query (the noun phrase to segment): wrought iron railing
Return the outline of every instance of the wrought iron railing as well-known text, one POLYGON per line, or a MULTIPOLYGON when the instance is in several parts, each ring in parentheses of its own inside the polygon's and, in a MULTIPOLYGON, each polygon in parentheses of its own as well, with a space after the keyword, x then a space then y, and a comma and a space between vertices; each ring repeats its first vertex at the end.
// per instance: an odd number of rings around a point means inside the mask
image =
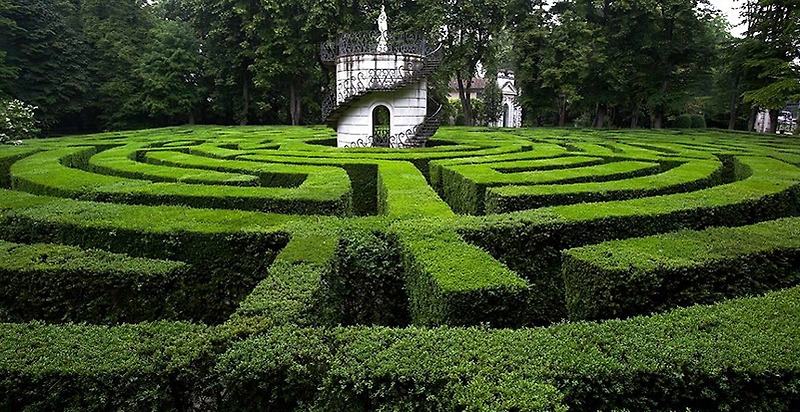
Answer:
POLYGON ((323 99, 322 106, 322 119, 328 119, 332 112, 347 105, 346 103, 371 91, 392 91, 409 84, 430 74, 442 63, 442 49, 440 44, 424 56, 424 61, 397 67, 393 69, 371 69, 365 72, 360 72, 348 79, 338 82, 335 90, 329 90, 323 99))
POLYGON ((344 103, 354 98, 365 94, 372 91, 391 91, 408 84, 412 82, 415 74, 421 69, 422 63, 402 66, 392 69, 370 69, 366 71, 359 71, 354 75, 337 83, 335 90, 330 90, 323 100, 322 109, 323 118, 327 118, 331 112, 344 103))
POLYGON ((427 42, 422 34, 414 33, 385 33, 385 48, 382 43, 381 33, 376 31, 365 31, 339 35, 337 40, 325 42, 321 46, 321 61, 326 62, 335 62, 336 58, 341 56, 365 54, 407 54, 426 55, 429 51, 427 42))
POLYGON ((385 133, 380 133, 360 139, 350 145, 346 145, 343 147, 381 147, 404 148, 424 147, 426 141, 435 134, 439 127, 443 113, 443 105, 440 104, 437 110, 432 114, 426 117, 423 122, 403 132, 389 136, 385 133))
POLYGON ((355 95, 361 94, 366 91, 388 91, 395 90, 399 85, 407 83, 421 67, 422 63, 417 64, 409 64, 391 69, 370 69, 366 71, 360 71, 355 75, 341 81, 337 83, 337 103, 341 102, 355 95))

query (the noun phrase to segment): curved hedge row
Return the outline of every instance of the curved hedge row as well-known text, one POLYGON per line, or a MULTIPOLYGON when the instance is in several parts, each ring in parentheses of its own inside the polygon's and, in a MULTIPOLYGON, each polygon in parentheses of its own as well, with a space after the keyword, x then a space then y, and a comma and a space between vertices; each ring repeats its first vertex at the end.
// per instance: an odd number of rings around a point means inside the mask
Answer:
POLYGON ((798 408, 798 289, 776 290, 797 284, 795 245, 800 239, 794 216, 800 216, 800 144, 791 140, 709 131, 600 131, 533 129, 523 130, 444 128, 426 149, 333 148, 330 132, 322 128, 190 127, 30 141, 20 148, 0 147, 0 272, 8 286, 0 298, 0 314, 7 323, 0 325, 0 410, 186 410, 386 410, 747 409, 792 410, 798 408), (568 321, 649 314, 689 305, 693 307, 622 320, 586 323, 568 321), (766 296, 732 300, 752 293, 766 296))
MULTIPOLYGON (((17 190, 43 195, 75 198, 99 201, 149 205, 178 204, 201 208, 239 209, 291 214, 321 214, 344 215, 351 214, 350 184, 345 173, 338 169, 330 168, 318 168, 307 175, 303 175, 304 168, 286 167, 290 172, 269 173, 269 177, 284 174, 292 180, 302 180, 298 188, 260 187, 189 185, 180 183, 162 182, 153 183, 148 181, 101 175, 78 169, 88 163, 88 157, 94 154, 94 148, 65 148, 32 155, 13 164, 11 168, 12 187, 17 190)), ((262 176, 262 184, 269 179, 262 176)))

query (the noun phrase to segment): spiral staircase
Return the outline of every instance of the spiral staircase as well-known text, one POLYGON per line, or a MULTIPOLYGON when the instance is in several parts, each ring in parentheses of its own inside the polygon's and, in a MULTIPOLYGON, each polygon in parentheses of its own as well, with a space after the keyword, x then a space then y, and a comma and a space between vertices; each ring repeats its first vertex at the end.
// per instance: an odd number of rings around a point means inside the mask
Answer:
MULTIPOLYGON (((415 84, 430 76, 441 65, 443 56, 441 44, 431 50, 421 36, 404 34, 387 37, 386 49, 382 54, 398 53, 422 56, 421 62, 389 69, 371 69, 365 74, 361 73, 356 77, 345 79, 337 83, 324 98, 322 106, 322 116, 328 126, 336 130, 341 117, 368 95, 379 92, 394 92, 415 84)), ((321 59, 326 65, 335 66, 339 57, 363 54, 375 54, 380 34, 376 32, 365 32, 341 36, 337 41, 323 44, 321 48, 321 59)), ((441 122, 443 106, 437 102, 429 107, 423 122, 408 130, 390 138, 393 147, 424 147, 428 139, 436 133, 441 122)), ((385 146, 389 144, 384 140, 370 136, 359 141, 358 146, 385 146)))

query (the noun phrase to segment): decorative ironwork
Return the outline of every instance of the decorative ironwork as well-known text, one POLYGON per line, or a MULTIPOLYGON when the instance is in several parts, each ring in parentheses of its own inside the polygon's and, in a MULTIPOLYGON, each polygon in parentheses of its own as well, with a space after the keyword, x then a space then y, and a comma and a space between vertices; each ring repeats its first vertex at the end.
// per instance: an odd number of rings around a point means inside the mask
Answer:
POLYGON ((370 69, 366 71, 359 71, 354 75, 337 83, 337 102, 341 102, 346 100, 353 96, 361 94, 368 91, 390 91, 395 90, 409 83, 415 73, 422 65, 421 63, 416 65, 409 64, 392 69, 370 69))
POLYGON ((387 136, 382 133, 369 136, 358 140, 350 145, 346 145, 342 147, 378 147, 407 148, 424 147, 426 141, 435 134, 439 127, 443 110, 443 105, 439 105, 438 109, 431 115, 427 116, 423 122, 405 131, 395 135, 387 136))
POLYGON ((338 53, 338 43, 335 41, 327 41, 321 45, 320 55, 322 62, 326 63, 330 63, 335 62, 338 53))
POLYGON ((336 58, 343 56, 366 54, 413 54, 423 56, 429 53, 427 41, 420 33, 381 33, 377 31, 364 31, 340 35, 336 41, 328 41, 321 45, 320 54, 322 62, 335 62, 336 58), (385 47, 381 40, 385 38, 385 47))
POLYGON ((417 81, 431 74, 442 62, 442 48, 440 44, 437 48, 425 55, 424 62, 404 65, 393 69, 373 69, 365 72, 360 72, 354 77, 344 80, 337 84, 336 91, 332 91, 323 99, 322 110, 322 118, 330 121, 333 113, 342 110, 355 99, 372 91, 390 91, 397 90, 407 85, 417 81))

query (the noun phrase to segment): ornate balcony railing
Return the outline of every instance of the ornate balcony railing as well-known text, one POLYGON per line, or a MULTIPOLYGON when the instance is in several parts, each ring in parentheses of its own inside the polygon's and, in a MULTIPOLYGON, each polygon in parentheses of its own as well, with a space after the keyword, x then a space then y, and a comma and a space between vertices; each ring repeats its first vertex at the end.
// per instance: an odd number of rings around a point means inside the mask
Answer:
POLYGON ((412 82, 414 76, 422 66, 422 62, 418 65, 410 66, 406 65, 391 69, 370 69, 366 71, 361 71, 354 75, 337 83, 335 90, 330 90, 327 96, 324 98, 322 106, 323 118, 327 118, 330 113, 337 107, 357 97, 372 91, 392 91, 397 89, 412 82))
POLYGON ((360 139, 350 145, 345 147, 380 147, 407 148, 424 147, 427 140, 435 134, 439 127, 443 113, 443 105, 439 105, 437 110, 432 114, 427 116, 423 122, 403 132, 393 135, 388 135, 385 133, 380 133, 360 139))
POLYGON ((338 57, 351 55, 368 54, 405 54, 426 55, 429 51, 428 45, 424 37, 417 33, 385 33, 385 48, 381 42, 381 33, 376 31, 365 31, 340 35, 338 39, 321 44, 321 61, 328 63, 335 62, 338 57))
POLYGON ((322 103, 322 117, 327 120, 334 111, 346 107, 347 103, 361 96, 373 91, 393 91, 412 83, 432 73, 442 62, 442 52, 441 45, 430 51, 424 55, 424 61, 416 64, 409 64, 392 69, 371 69, 365 72, 359 72, 356 76, 343 80, 336 84, 336 90, 329 90, 322 103))

